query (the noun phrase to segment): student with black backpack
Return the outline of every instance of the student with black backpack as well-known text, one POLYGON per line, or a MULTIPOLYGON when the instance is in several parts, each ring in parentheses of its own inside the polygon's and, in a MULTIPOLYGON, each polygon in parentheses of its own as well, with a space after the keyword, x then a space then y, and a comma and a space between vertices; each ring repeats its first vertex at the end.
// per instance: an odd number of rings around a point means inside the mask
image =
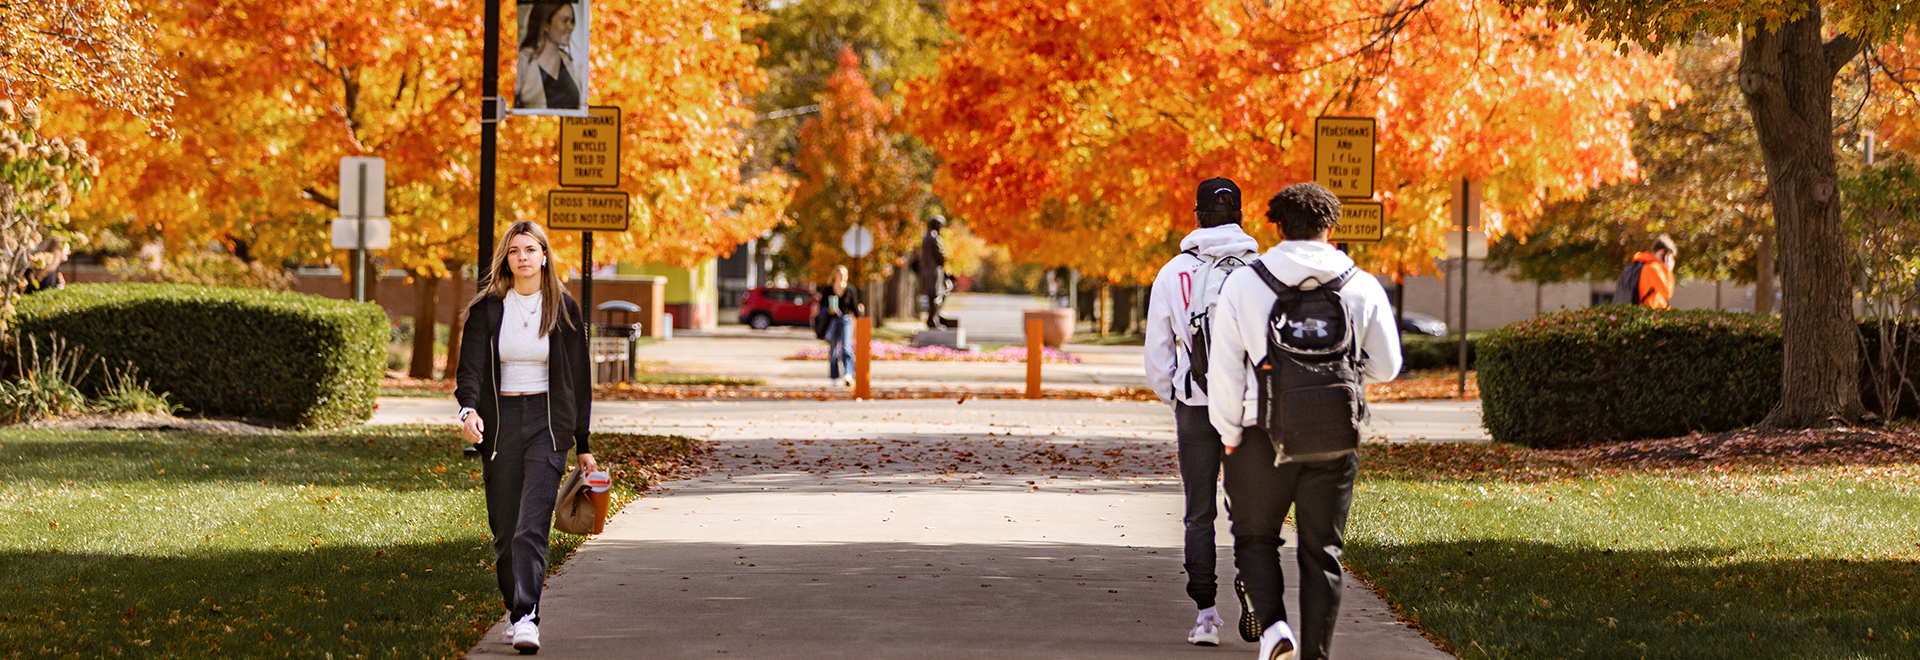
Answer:
POLYGON ((1326 240, 1340 217, 1340 200, 1318 184, 1302 183, 1282 190, 1270 199, 1267 217, 1278 225, 1285 240, 1227 279, 1213 314, 1208 376, 1210 417, 1225 447, 1223 470, 1235 546, 1236 592, 1242 604, 1241 635, 1260 642, 1260 660, 1324 659, 1328 654, 1343 587, 1343 537, 1357 469, 1357 449, 1366 408, 1364 384, 1393 380, 1402 365, 1394 314, 1382 285, 1326 240), (1301 580, 1299 638, 1295 638, 1282 602, 1283 582, 1279 561, 1280 533, 1290 508, 1294 512, 1301 580))
POLYGON ((1223 447, 1208 418, 1206 386, 1209 317, 1221 288, 1230 273, 1258 257, 1258 243, 1242 230, 1241 192, 1233 181, 1214 177, 1201 183, 1196 193, 1195 215, 1198 228, 1182 239, 1181 250, 1158 273, 1151 292, 1145 335, 1146 380, 1162 401, 1173 405, 1176 419, 1179 463, 1186 496, 1184 568, 1187 574, 1186 592, 1200 610, 1186 640, 1195 645, 1216 646, 1224 623, 1216 608, 1217 583, 1214 521, 1217 516, 1217 485, 1223 447))

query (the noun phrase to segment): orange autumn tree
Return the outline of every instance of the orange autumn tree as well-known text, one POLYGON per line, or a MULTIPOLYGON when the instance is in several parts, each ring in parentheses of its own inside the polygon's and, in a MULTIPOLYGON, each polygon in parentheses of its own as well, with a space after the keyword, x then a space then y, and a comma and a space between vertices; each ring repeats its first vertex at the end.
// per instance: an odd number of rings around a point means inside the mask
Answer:
MULTIPOLYGON (((387 210, 393 225, 393 249, 377 253, 395 266, 428 277, 446 276, 449 264, 471 262, 475 253, 482 24, 473 6, 441 0, 369 0, 344 11, 334 4, 185 0, 158 8, 155 18, 186 92, 175 113, 182 137, 172 142, 149 139, 133 124, 77 115, 59 118, 84 131, 110 171, 89 204, 91 229, 119 224, 132 234, 162 238, 171 250, 222 240, 267 263, 328 261, 347 267, 350 255, 327 246, 341 156, 378 156, 387 161, 387 210)), ((718 254, 774 224, 787 187, 783 180, 740 181, 740 125, 750 119, 741 94, 759 84, 751 47, 740 43, 740 31, 759 19, 742 3, 643 0, 594 7, 594 103, 624 106, 622 184, 635 195, 634 232, 600 241, 601 258, 686 263, 718 254)), ((498 223, 544 218, 544 195, 555 186, 557 122, 554 118, 512 117, 502 127, 498 165, 498 223)), ((502 72, 510 72, 514 55, 511 21, 501 36, 502 72)), ((576 250, 577 235, 556 236, 565 250, 576 250)))
POLYGON ((167 134, 170 109, 177 92, 172 72, 158 63, 154 24, 128 2, 113 0, 43 0, 0 3, 0 332, 10 326, 22 285, 58 265, 58 249, 47 249, 46 238, 71 238, 69 208, 99 180, 100 161, 82 138, 61 136, 72 131, 42 124, 47 112, 96 112, 141 120, 154 134, 167 134))
POLYGON ((1486 181, 1490 221, 1496 231, 1522 233, 1544 203, 1636 174, 1627 139, 1633 106, 1650 99, 1667 103, 1684 92, 1670 80, 1670 64, 1652 56, 1587 43, 1579 30, 1555 24, 1541 12, 1507 11, 1492 3, 1398 3, 1388 10, 1373 2, 1251 4, 1213 0, 1177 6, 1142 0, 1067 3, 1036 9, 991 2, 950 3, 951 25, 962 37, 941 60, 940 74, 911 85, 905 112, 908 126, 944 158, 934 191, 983 238, 1009 247, 1017 260, 1065 266, 1111 281, 1146 282, 1192 226, 1191 186, 1210 175, 1232 177, 1246 190, 1249 225, 1264 232, 1264 199, 1286 184, 1313 179, 1312 120, 1320 115, 1377 117, 1376 198, 1387 206, 1387 240, 1354 250, 1362 265, 1383 273, 1408 274, 1430 270, 1451 222, 1445 207, 1462 177, 1486 181))
MULTIPOLYGON (((596 262, 665 263, 685 267, 724 254, 778 224, 793 182, 779 171, 743 178, 740 165, 750 155, 743 133, 753 120, 749 97, 765 85, 765 74, 757 66, 758 48, 743 41, 742 34, 765 19, 740 0, 713 2, 694 0, 644 0, 593 4, 592 104, 622 106, 620 188, 633 196, 631 228, 627 233, 595 235, 596 262)), ((513 116, 501 129, 499 183, 502 223, 518 218, 545 221, 546 192, 557 188, 558 118, 513 116)), ((579 232, 555 232, 554 241, 569 263, 579 263, 579 232)), ((511 60, 515 49, 502 44, 502 89, 512 89, 511 60)))
POLYGON ((793 229, 782 255, 818 281, 825 281, 835 265, 848 265, 857 283, 882 274, 886 265, 917 248, 922 228, 917 214, 927 193, 897 135, 889 131, 892 109, 876 97, 859 68, 859 59, 850 46, 841 50, 838 69, 827 81, 818 117, 809 120, 800 130, 797 163, 800 183, 788 213, 793 229), (845 231, 857 224, 874 234, 874 250, 862 261, 845 254, 840 242, 845 231))

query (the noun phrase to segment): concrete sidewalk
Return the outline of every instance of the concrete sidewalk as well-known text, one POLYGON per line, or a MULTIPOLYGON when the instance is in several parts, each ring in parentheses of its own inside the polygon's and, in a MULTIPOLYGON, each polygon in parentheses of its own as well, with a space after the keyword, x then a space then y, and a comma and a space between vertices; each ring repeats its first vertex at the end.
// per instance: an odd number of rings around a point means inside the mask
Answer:
MULTIPOLYGON (((756 331, 740 326, 726 326, 718 330, 699 334, 687 333, 638 349, 638 360, 664 362, 663 370, 670 373, 704 374, 763 379, 769 386, 785 388, 818 388, 828 386, 829 365, 823 360, 788 360, 803 350, 825 346, 805 328, 779 327, 756 331)), ((1003 363, 876 361, 871 363, 871 384, 878 389, 913 387, 969 388, 974 387, 1024 388, 1027 368, 1023 362, 1003 363)), ((1098 390, 1145 386, 1143 347, 1135 346, 1069 346, 1065 349, 1080 359, 1080 364, 1043 364, 1043 387, 1098 390)))
MULTIPOLYGON (((1253 652, 1229 627, 1219 648, 1192 647, 1183 641, 1193 615, 1181 568, 1181 496, 1173 447, 1173 418, 1164 406, 1131 402, 983 400, 887 400, 860 402, 783 401, 596 404, 596 429, 686 434, 713 442, 718 465, 710 472, 635 502, 552 577, 543 605, 542 657, 859 658, 1148 658, 1178 654, 1229 657, 1253 652)), ((1336 658, 1447 658, 1355 581, 1350 581, 1334 648, 1336 658)), ((1239 614, 1231 593, 1230 538, 1219 524, 1220 607, 1230 624, 1239 614)), ((399 408, 452 403, 383 398, 380 422, 413 421, 399 408)), ((494 629, 471 653, 512 655, 494 629)), ((1298 583, 1290 551, 1284 558, 1290 586, 1298 583)))

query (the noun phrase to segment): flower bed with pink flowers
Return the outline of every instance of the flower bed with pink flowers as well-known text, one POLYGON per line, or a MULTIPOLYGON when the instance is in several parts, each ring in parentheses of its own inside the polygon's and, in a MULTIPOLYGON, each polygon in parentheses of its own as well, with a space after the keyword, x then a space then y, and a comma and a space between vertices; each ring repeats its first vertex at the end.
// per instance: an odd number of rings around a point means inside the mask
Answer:
MULTIPOLYGON (((1027 359, 1027 348, 1022 346, 1009 346, 993 351, 965 351, 939 346, 917 348, 895 344, 875 341, 871 344, 871 359, 877 361, 970 362, 1021 363, 1027 359)), ((1043 348, 1043 363, 1077 364, 1081 361, 1077 356, 1052 348, 1043 348)), ((824 345, 803 350, 786 359, 825 361, 829 351, 824 345)))

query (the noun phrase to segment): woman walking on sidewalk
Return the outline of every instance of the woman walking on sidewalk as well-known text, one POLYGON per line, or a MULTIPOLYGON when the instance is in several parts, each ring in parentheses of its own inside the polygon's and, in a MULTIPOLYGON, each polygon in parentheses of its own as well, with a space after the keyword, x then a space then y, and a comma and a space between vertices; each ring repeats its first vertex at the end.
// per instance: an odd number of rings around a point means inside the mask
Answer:
POLYGON ((864 307, 859 298, 859 290, 850 286, 848 271, 845 266, 835 266, 829 285, 819 287, 820 308, 818 312, 825 327, 824 338, 829 344, 830 378, 838 385, 850 387, 853 383, 853 353, 851 347, 854 319, 864 314, 864 307))
POLYGON ((509 226, 496 250, 484 287, 467 309, 455 395, 463 409, 458 413, 466 440, 480 445, 488 519, 496 557, 496 577, 507 611, 510 641, 523 655, 539 651, 539 604, 547 564, 551 522, 569 443, 578 454, 579 469, 590 473, 598 469, 588 443, 591 388, 582 315, 577 302, 567 294, 552 262, 546 233, 537 223, 522 221, 509 226))

